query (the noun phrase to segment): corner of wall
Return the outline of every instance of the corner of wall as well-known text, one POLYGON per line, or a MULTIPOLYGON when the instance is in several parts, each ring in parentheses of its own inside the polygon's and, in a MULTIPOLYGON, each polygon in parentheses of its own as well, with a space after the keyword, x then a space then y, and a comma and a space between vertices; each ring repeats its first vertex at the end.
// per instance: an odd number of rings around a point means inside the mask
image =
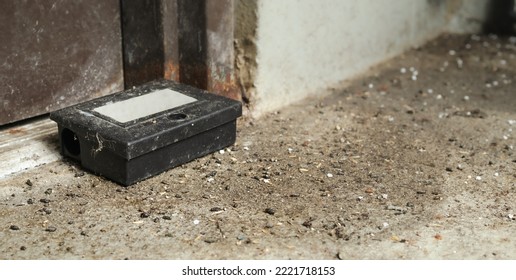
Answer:
POLYGON ((235 53, 235 72, 237 83, 242 94, 242 99, 245 107, 244 114, 248 116, 253 107, 256 89, 254 83, 257 66, 256 56, 257 56, 256 34, 257 26, 257 0, 235 0, 235 26, 234 31, 235 39, 234 43, 235 53))
POLYGON ((322 2, 314 1, 284 0, 280 1, 264 0, 235 0, 235 61, 236 77, 245 105, 245 115, 256 118, 309 96, 324 94, 326 89, 340 84, 361 74, 371 67, 395 56, 412 47, 419 46, 445 32, 460 33, 479 32, 486 17, 485 12, 489 0, 402 0, 390 3, 353 0, 348 1, 328 0, 322 2))

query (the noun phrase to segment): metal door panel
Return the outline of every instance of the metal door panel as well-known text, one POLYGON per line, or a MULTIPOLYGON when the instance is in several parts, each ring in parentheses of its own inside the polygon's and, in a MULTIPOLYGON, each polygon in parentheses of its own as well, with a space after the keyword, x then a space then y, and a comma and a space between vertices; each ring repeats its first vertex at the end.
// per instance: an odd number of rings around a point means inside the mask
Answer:
POLYGON ((118 0, 60 0, 56 1, 40 0, 22 1, 0 0, 0 125, 45 113, 83 101, 118 91, 123 89, 123 76, 120 13, 120 4, 118 0))

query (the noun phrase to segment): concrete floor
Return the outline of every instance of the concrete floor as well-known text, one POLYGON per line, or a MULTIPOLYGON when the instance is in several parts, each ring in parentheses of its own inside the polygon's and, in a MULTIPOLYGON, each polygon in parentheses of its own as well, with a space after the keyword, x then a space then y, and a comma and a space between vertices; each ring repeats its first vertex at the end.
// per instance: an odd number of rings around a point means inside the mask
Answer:
POLYGON ((309 99, 254 121, 240 121, 236 145, 127 188, 83 171, 73 163, 61 160, 0 180, 0 258, 5 259, 510 259, 516 258, 516 156, 515 152, 516 104, 516 40, 484 36, 444 36, 421 48, 415 49, 372 70, 362 77, 343 85, 321 98, 309 99))

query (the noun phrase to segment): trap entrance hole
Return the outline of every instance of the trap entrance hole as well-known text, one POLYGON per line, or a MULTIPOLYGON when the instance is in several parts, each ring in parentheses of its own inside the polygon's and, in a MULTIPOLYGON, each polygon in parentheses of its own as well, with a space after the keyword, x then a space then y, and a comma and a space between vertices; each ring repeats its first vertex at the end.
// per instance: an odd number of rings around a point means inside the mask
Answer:
POLYGON ((176 113, 168 115, 168 118, 172 120, 183 120, 187 118, 187 115, 182 113, 176 113))
POLYGON ((70 155, 75 157, 79 156, 81 151, 80 146, 80 142, 76 134, 72 131, 66 128, 64 128, 61 134, 61 136, 62 144, 65 149, 70 155))

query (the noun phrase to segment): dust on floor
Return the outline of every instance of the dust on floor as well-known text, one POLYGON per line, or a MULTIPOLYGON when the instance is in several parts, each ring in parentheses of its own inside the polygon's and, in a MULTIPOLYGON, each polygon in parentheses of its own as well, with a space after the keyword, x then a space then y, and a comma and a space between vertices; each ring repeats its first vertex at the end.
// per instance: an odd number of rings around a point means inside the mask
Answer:
POLYGON ((324 97, 307 100, 252 122, 240 122, 237 143, 233 146, 127 188, 83 171, 74 163, 60 160, 0 181, 0 258, 5 259, 438 259, 516 259, 516 156, 515 152, 516 106, 516 38, 474 36, 444 36, 421 48, 415 49, 372 70, 366 75, 324 97))

